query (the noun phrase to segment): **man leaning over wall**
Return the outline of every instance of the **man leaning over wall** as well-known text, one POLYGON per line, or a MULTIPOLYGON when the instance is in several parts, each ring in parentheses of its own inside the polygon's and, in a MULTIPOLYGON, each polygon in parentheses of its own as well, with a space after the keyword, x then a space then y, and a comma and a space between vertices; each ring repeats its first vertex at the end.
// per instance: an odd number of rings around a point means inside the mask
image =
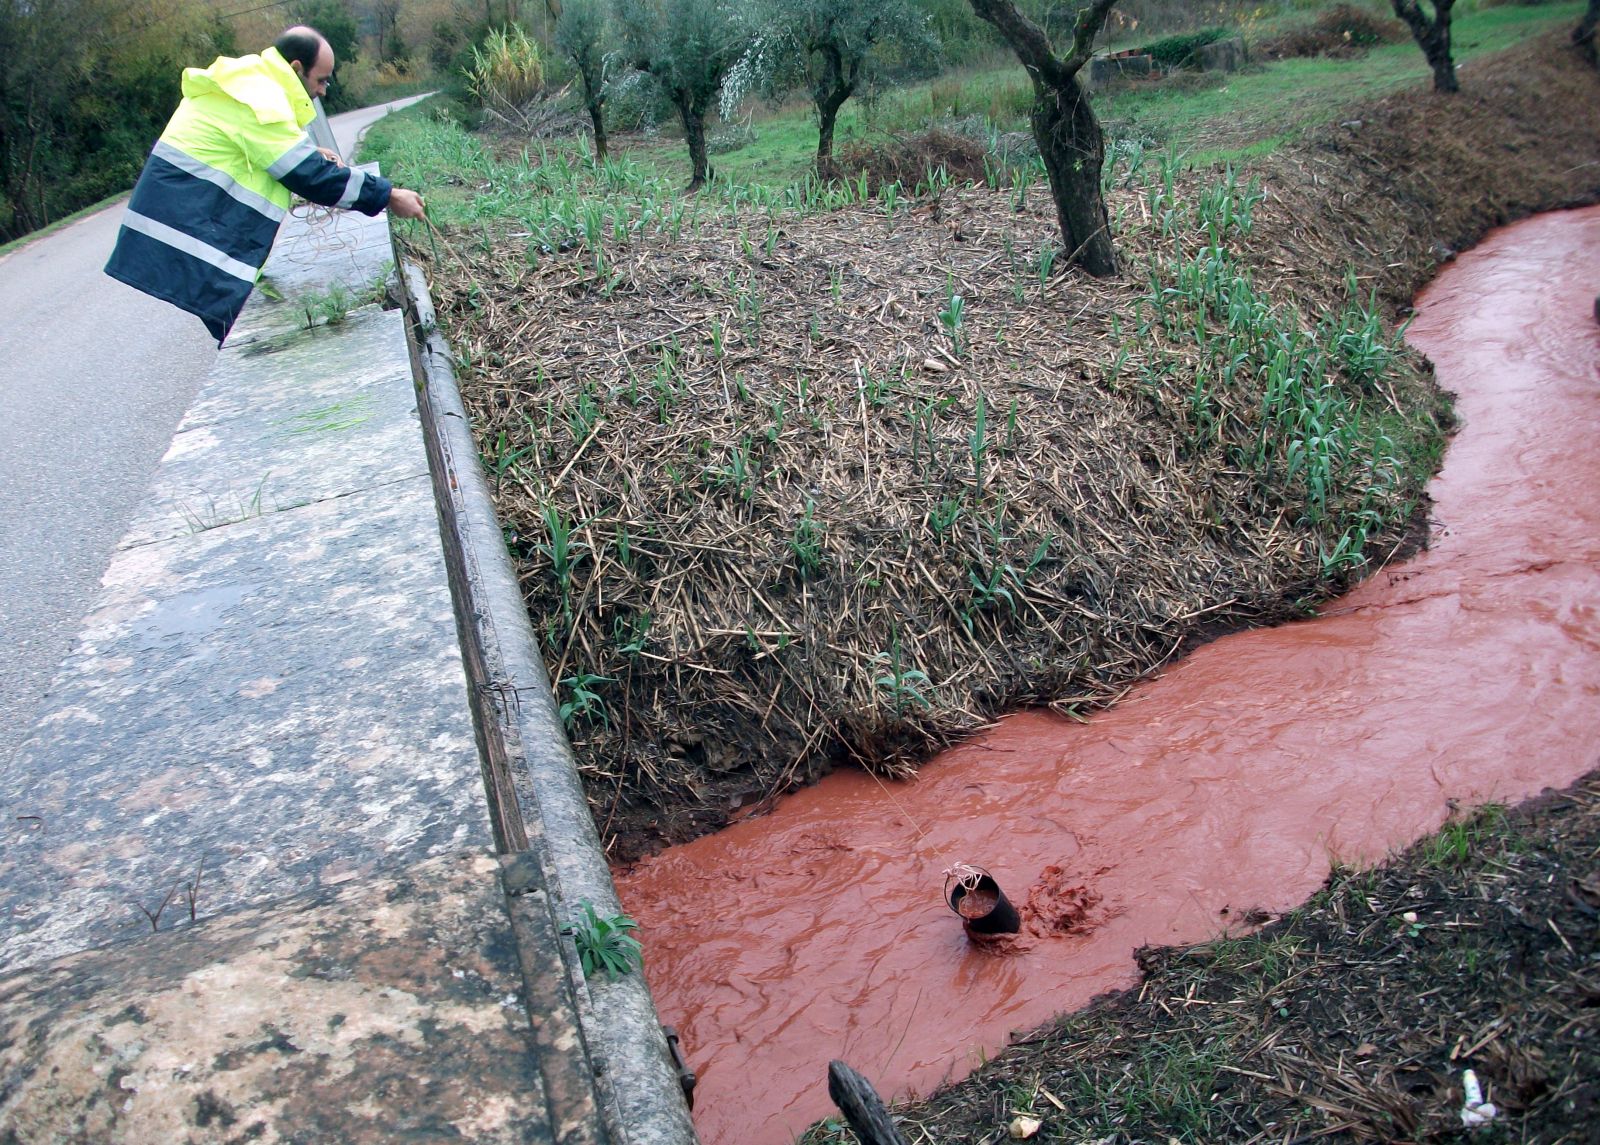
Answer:
POLYGON ((372 216, 386 209, 401 218, 422 218, 423 198, 380 177, 344 167, 331 153, 317 150, 305 130, 315 114, 312 98, 322 96, 336 64, 331 46, 314 28, 290 27, 262 54, 215 60, 209 68, 186 68, 182 81, 183 99, 154 147, 135 186, 115 248, 104 270, 112 277, 199 316, 220 345, 245 304, 295 194, 317 205, 355 209, 372 216))

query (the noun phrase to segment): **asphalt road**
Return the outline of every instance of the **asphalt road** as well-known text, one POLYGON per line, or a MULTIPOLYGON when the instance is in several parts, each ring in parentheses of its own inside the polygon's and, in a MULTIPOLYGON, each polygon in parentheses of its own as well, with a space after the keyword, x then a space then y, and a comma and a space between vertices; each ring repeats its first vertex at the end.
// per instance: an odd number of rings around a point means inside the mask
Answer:
MULTIPOLYGON (((6 761, 32 727, 53 674, 70 649, 111 557, 195 393, 216 358, 216 347, 198 319, 108 278, 101 272, 114 243, 124 207, 119 203, 0 258, 0 765, 6 761)), ((348 154, 369 123, 415 100, 407 99, 331 118, 341 151, 348 154)))

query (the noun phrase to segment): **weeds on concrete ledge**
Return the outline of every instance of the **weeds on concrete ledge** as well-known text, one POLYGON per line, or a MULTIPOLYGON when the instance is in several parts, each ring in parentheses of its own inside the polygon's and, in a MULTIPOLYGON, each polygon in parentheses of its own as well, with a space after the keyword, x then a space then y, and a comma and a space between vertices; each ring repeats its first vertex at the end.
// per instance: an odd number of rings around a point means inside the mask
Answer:
POLYGON ((584 901, 581 905, 584 917, 562 928, 563 933, 572 937, 577 948, 584 974, 590 978, 603 969, 613 981, 642 966, 642 946, 629 932, 637 928, 637 923, 625 915, 599 916, 591 903, 584 901))

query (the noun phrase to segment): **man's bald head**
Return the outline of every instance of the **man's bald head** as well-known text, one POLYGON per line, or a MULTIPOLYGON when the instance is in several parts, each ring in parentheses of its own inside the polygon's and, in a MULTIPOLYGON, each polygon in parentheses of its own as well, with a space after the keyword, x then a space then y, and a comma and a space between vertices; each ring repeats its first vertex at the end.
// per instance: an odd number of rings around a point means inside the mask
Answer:
POLYGON ((326 38, 311 27, 300 25, 285 30, 273 45, 296 72, 309 95, 318 99, 326 93, 327 86, 335 67, 334 53, 326 38))

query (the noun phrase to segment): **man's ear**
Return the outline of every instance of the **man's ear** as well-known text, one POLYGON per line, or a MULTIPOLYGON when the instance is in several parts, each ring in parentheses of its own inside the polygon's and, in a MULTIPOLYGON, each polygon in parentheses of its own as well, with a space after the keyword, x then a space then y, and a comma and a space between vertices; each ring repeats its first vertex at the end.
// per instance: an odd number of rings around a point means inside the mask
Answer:
POLYGON ((304 80, 304 70, 303 66, 299 60, 290 60, 289 63, 292 70, 300 77, 304 80))

